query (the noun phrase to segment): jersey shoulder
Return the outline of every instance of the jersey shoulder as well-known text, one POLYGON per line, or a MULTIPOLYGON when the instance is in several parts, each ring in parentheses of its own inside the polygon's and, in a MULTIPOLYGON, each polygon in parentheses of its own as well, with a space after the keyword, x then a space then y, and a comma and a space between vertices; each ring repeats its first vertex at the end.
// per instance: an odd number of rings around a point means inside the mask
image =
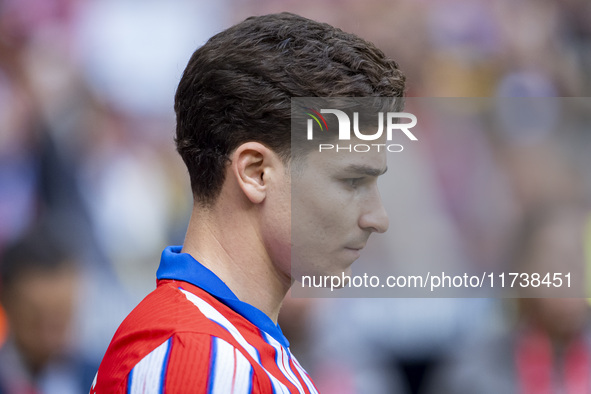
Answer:
POLYGON ((293 393, 316 393, 313 383, 289 350, 244 317, 205 291, 184 281, 164 281, 136 307, 121 324, 108 348, 92 386, 91 393, 179 392, 188 393, 268 393, 272 392, 293 393))
MULTIPOLYGON (((165 386, 178 385, 185 387, 205 387, 210 376, 209 371, 212 358, 212 351, 219 351, 223 354, 229 354, 228 349, 235 349, 239 353, 231 352, 243 362, 256 363, 244 351, 233 335, 215 319, 229 322, 232 327, 239 327, 242 337, 259 337, 258 329, 235 312, 205 291, 186 282, 169 280, 160 282, 157 288, 142 300, 126 318, 116 332, 106 352, 93 385, 98 392, 133 392, 134 381, 139 382, 149 376, 159 376, 168 380, 165 386), (188 369, 202 373, 191 373, 188 369)), ((151 383, 164 384, 164 381, 151 383)))

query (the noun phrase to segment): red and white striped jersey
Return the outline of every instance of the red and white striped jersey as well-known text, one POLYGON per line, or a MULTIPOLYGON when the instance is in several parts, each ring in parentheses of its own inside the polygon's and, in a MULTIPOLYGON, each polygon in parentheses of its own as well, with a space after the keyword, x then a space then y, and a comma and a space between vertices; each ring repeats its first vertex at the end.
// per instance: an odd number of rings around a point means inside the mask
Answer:
POLYGON ((90 393, 276 393, 318 393, 310 378, 289 350, 289 344, 278 326, 260 310, 239 300, 218 277, 187 254, 180 253, 180 247, 168 247, 163 253, 157 276, 157 288, 144 299, 125 319, 112 339, 93 383, 90 393))

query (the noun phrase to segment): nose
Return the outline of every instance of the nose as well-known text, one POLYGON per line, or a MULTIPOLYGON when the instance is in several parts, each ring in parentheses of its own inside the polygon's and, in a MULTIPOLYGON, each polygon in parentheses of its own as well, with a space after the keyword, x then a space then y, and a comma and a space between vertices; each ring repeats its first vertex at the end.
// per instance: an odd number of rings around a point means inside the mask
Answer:
POLYGON ((382 233, 386 232, 389 226, 389 219, 386 211, 382 203, 379 192, 376 187, 372 197, 363 203, 362 210, 359 220, 359 226, 363 229, 372 232, 382 233))

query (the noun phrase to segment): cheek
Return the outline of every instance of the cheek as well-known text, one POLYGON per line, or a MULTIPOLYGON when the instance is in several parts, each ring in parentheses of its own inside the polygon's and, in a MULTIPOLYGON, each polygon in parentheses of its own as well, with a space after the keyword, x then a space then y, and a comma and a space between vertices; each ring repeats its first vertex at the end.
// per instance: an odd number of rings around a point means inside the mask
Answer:
POLYGON ((355 220, 351 213, 351 208, 344 196, 336 191, 330 194, 328 189, 326 193, 303 196, 299 201, 294 200, 293 208, 291 217, 293 234, 293 241, 294 245, 305 243, 309 245, 324 245, 326 249, 340 239, 345 234, 355 228, 355 220))
POLYGON ((276 266, 285 272, 289 272, 291 249, 292 226, 291 217, 291 204, 288 193, 284 196, 276 195, 277 199, 273 200, 273 206, 267 206, 261 227, 261 235, 269 256, 276 266))

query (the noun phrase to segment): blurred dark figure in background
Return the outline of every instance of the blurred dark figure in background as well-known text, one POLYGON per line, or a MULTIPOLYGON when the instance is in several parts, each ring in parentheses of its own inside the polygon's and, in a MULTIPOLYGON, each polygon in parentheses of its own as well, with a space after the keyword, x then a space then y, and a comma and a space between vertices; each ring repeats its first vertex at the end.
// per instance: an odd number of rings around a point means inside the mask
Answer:
POLYGON ((527 216, 516 239, 516 248, 512 251, 514 264, 508 271, 513 272, 540 273, 542 279, 548 271, 551 279, 555 273, 571 274, 572 287, 560 296, 581 298, 546 298, 548 286, 522 288, 520 297, 533 297, 515 299, 515 320, 497 333, 468 346, 461 346, 456 355, 441 368, 431 382, 429 393, 445 394, 492 393, 549 394, 555 393, 582 394, 591 393, 591 328, 589 322, 589 305, 582 287, 573 288, 588 268, 585 262, 585 226, 589 220, 589 215, 578 207, 568 204, 547 206, 527 216))
POLYGON ((68 345, 70 341, 70 328, 74 311, 77 280, 75 261, 61 244, 54 240, 51 233, 47 227, 38 227, 6 248, 0 259, 0 300, 5 310, 9 328, 8 338, 0 350, 0 394, 27 393, 56 393, 63 394, 84 392, 92 380, 94 366, 88 365, 72 355, 68 345))

